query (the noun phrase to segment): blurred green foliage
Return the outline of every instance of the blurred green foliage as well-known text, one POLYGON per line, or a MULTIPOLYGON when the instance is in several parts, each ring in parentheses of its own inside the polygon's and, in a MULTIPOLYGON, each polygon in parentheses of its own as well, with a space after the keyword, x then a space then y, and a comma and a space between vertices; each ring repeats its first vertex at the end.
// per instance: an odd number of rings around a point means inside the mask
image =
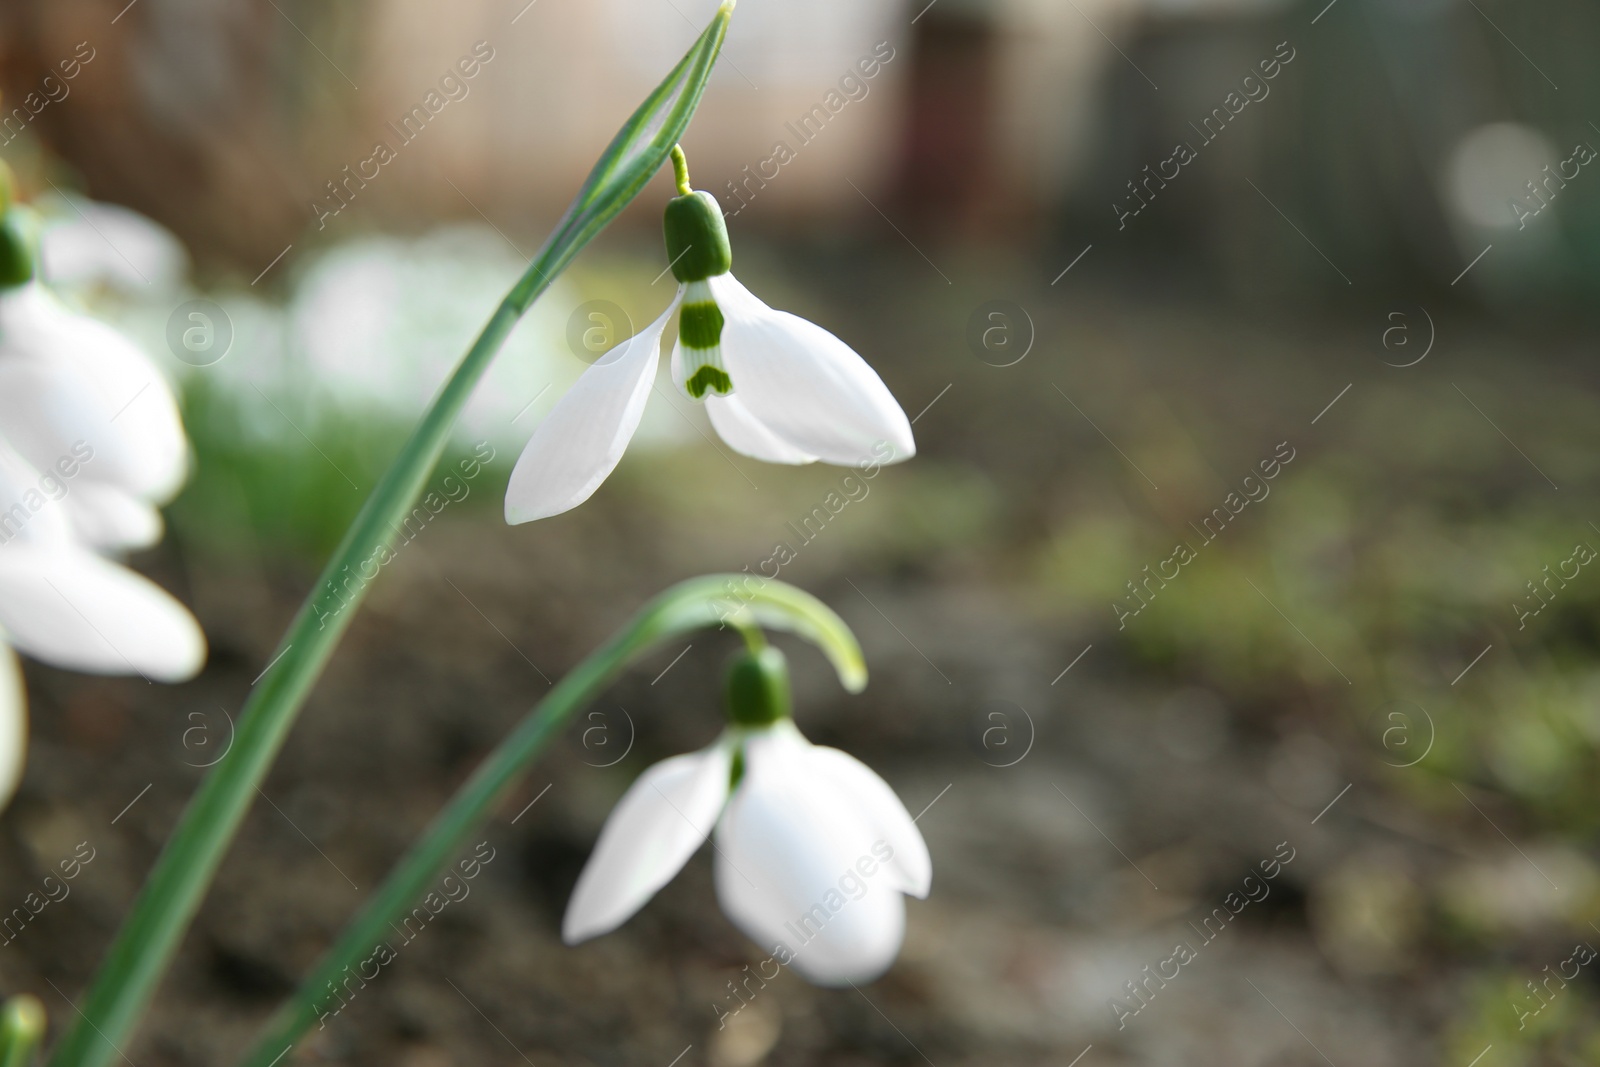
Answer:
MULTIPOLYGON (((189 484, 167 512, 173 531, 186 545, 204 545, 208 552, 250 559, 275 559, 317 564, 333 550, 364 502, 371 487, 399 449, 410 429, 396 418, 376 412, 319 415, 314 419, 301 412, 290 414, 259 397, 220 389, 198 374, 186 380, 183 395, 184 420, 193 446, 194 468, 189 484), (284 432, 252 433, 242 429, 268 418, 281 420, 284 432)), ((459 505, 473 509, 499 503, 494 493, 472 492, 459 505)), ((447 455, 441 470, 455 459, 447 455)))

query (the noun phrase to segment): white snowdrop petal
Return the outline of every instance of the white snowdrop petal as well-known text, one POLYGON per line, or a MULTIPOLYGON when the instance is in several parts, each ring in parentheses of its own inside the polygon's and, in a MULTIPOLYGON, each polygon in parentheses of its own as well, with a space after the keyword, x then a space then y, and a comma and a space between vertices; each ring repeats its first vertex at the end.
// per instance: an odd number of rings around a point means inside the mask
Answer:
POLYGON ((899 462, 914 456, 915 446, 909 420, 877 373, 850 347, 823 328, 797 316, 769 308, 728 273, 708 280, 724 317, 721 352, 736 395, 753 418, 784 443, 827 462, 844 465, 899 462))
POLYGON ((897 956, 904 934, 904 899, 872 852, 873 832, 832 782, 807 774, 803 762, 794 758, 794 746, 806 744, 790 727, 752 738, 746 749, 746 771, 718 826, 715 877, 719 900, 726 914, 745 934, 813 984, 840 985, 870 981, 884 972, 897 956))
POLYGON ((634 914, 681 869, 708 836, 727 799, 732 755, 721 741, 706 749, 668 759, 650 767, 630 787, 608 817, 595 848, 579 877, 564 917, 562 937, 570 945, 613 930, 634 914))
POLYGON ((737 394, 725 397, 709 396, 705 399, 706 412, 715 430, 728 446, 743 455, 766 462, 795 465, 815 462, 817 458, 784 441, 751 415, 737 394))
POLYGON ((9 802, 19 784, 25 764, 27 733, 27 718, 26 697, 19 661, 9 646, 0 640, 0 808, 9 802))
POLYGON ((186 608, 154 583, 132 571, 76 546, 27 544, 19 541, 0 548, 0 627, 19 650, 59 667, 94 673, 143 675, 153 680, 175 682, 194 676, 203 664, 207 647, 199 627, 186 608))
POLYGON ((112 327, 67 309, 36 283, 0 295, 0 423, 13 446, 40 471, 76 467, 153 503, 162 503, 176 493, 187 473, 187 444, 173 393, 159 369, 136 345, 112 327))
POLYGON ((558 515, 585 502, 616 467, 641 420, 656 376, 660 338, 681 297, 681 291, 660 317, 586 370, 540 423, 515 465, 507 490, 505 506, 506 522, 517 524, 558 515))
POLYGON ((67 514, 50 492, 53 483, 47 483, 42 475, 0 438, 0 546, 11 542, 48 544, 68 543, 75 537, 67 514))
POLYGON ((841 750, 815 744, 805 752, 804 759, 811 773, 830 782, 893 851, 892 859, 884 864, 885 870, 895 878, 898 889, 924 899, 931 888, 932 868, 927 846, 915 822, 893 789, 865 764, 841 750))
POLYGON ((108 484, 86 481, 76 485, 68 484, 67 494, 58 501, 70 520, 74 534, 85 543, 100 550, 119 551, 149 547, 159 541, 163 532, 163 522, 159 512, 144 502, 108 484))

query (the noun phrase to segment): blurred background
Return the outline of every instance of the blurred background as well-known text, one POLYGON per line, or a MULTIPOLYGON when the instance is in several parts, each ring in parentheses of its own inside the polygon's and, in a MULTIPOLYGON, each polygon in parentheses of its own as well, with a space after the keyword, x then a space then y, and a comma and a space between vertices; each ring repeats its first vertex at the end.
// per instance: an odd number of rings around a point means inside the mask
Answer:
MULTIPOLYGON (((609 807, 644 766, 716 735, 725 634, 660 651, 599 702, 485 833, 497 855, 474 888, 299 1053, 297 1063, 558 1064, 1518 1065, 1600 1063, 1593 945, 1600 945, 1600 625, 1597 381, 1592 312, 1600 285, 1599 8, 1579 0, 819 0, 744 0, 686 146, 696 183, 722 199, 742 281, 769 302, 827 325, 867 357, 915 420, 919 456, 886 470, 804 540, 793 531, 841 484, 842 469, 764 467, 724 449, 695 405, 659 387, 639 443, 589 505, 515 530, 500 518, 504 481, 531 428, 584 367, 665 308, 661 175, 527 316, 473 401, 430 510, 384 574, 293 734, 128 1062, 214 1065, 235 1055, 457 784, 559 676, 656 591, 694 573, 755 569, 783 542, 798 550, 781 575, 832 603, 863 639, 873 682, 851 698, 812 651, 791 645, 801 728, 877 767, 918 817, 936 866, 932 897, 910 904, 906 951, 886 977, 862 990, 818 990, 785 973, 732 1015, 729 984, 766 956, 717 912, 705 853, 621 931, 572 950, 557 938, 566 898, 609 807), (495 457, 475 478, 450 473, 471 455, 495 457)), ((176 689, 28 667, 34 737, 24 788, 0 825, 0 890, 19 901, 80 840, 98 850, 70 894, 0 950, 0 985, 39 991, 60 1023, 204 769, 228 748, 233 716, 324 559, 442 377, 547 234, 601 148, 715 10, 711 0, 10 0, 0 12, 0 150, 51 223, 46 269, 61 292, 140 338, 180 386, 196 459, 161 546, 133 561, 193 606, 213 645, 206 674, 176 689)))

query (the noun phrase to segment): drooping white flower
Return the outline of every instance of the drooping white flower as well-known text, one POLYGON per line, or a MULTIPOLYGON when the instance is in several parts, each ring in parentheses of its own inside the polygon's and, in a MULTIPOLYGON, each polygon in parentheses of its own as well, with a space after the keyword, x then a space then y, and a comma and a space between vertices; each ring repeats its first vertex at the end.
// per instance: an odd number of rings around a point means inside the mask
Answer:
POLYGON ((59 503, 78 538, 95 547, 110 550, 146 547, 159 539, 163 526, 155 507, 172 498, 187 473, 187 445, 174 396, 162 373, 138 347, 111 326, 65 307, 36 280, 0 291, 0 435, 42 476, 60 475, 67 488, 59 503))
POLYGON ((187 446, 172 395, 156 367, 119 332, 59 305, 39 284, 33 227, 24 209, 8 206, 0 215, 0 803, 9 798, 20 775, 26 736, 26 702, 14 649, 63 668, 109 674, 137 674, 153 680, 180 681, 197 673, 205 658, 206 643, 197 623, 185 608, 155 584, 102 555, 102 551, 146 545, 158 538, 162 524, 153 506, 175 493, 187 469, 187 446))
POLYGON ((687 398, 704 402, 713 428, 734 451, 769 463, 802 464, 819 461, 842 465, 885 464, 909 459, 916 451, 910 421, 876 372, 846 343, 816 324, 766 305, 730 274, 731 256, 721 209, 710 193, 687 191, 686 175, 680 171, 682 195, 669 202, 665 228, 671 268, 680 283, 676 296, 658 319, 587 369, 538 426, 513 471, 506 495, 506 519, 514 524, 557 515, 583 503, 614 470, 640 422, 656 376, 659 341, 674 311, 680 311, 679 336, 672 355, 672 378, 687 398))
MULTIPOLYGON (((664 886, 713 832, 715 885, 724 914, 777 960, 818 985, 867 982, 886 971, 898 953, 905 929, 904 896, 926 897, 931 886, 931 861, 920 831, 892 789, 871 769, 840 750, 814 745, 802 736, 782 707, 735 723, 710 747, 654 764, 636 780, 610 814, 572 895, 563 924, 563 939, 571 945, 617 928, 664 886)), ((769 672, 777 651, 769 648, 744 661, 769 672)))

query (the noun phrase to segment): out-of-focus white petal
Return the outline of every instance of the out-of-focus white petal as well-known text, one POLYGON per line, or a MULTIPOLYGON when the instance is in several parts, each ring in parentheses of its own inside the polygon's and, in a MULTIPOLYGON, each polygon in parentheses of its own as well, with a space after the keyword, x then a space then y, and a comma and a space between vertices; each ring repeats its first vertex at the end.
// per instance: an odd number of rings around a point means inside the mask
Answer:
POLYGON ((27 731, 26 696, 18 660, 10 648, 0 640, 0 808, 8 803, 20 782, 25 762, 27 731))
POLYGON ((160 513, 144 502, 110 485, 89 481, 74 485, 69 484, 68 494, 58 502, 68 515, 74 533, 80 540, 97 549, 109 551, 133 550, 148 547, 159 541, 163 532, 163 522, 160 513))
POLYGON ((516 524, 558 515, 586 501, 616 467, 641 420, 656 376, 660 338, 683 293, 679 293, 660 317, 586 370, 541 422, 519 458, 508 484, 505 505, 506 522, 516 524))
POLYGON ((176 493, 187 472, 187 446, 173 393, 158 368, 132 342, 110 326, 64 307, 35 282, 0 295, 0 424, 12 446, 41 472, 76 463, 88 479, 110 483, 149 502, 161 503, 176 493))
POLYGON ((196 674, 205 660, 206 644, 199 627, 186 608, 159 587, 133 571, 72 545, 38 545, 18 541, 0 548, 0 628, 19 650, 56 666, 93 673, 142 675, 157 681, 182 681, 196 674))
POLYGON ((65 511, 49 491, 53 486, 45 483, 41 474, 0 437, 0 546, 11 543, 60 544, 73 540, 72 527, 65 511))
POLYGON ((816 458, 781 439, 752 416, 736 393, 725 397, 710 395, 705 398, 706 411, 713 426, 725 442, 738 453, 766 462, 795 465, 815 462, 816 458))
POLYGON ((728 797, 731 756, 729 746, 721 740, 706 749, 668 759, 650 767, 632 784, 607 819, 596 846, 578 880, 563 920, 563 940, 570 945, 610 931, 628 919, 678 872, 709 835, 728 797))
POLYGON ((53 217, 46 225, 40 241, 44 276, 51 283, 76 286, 104 284, 133 293, 148 294, 152 288, 169 289, 180 283, 188 270, 188 256, 182 244, 168 230, 141 214, 123 206, 76 197, 48 198, 46 204, 53 217))
POLYGON ((797 316, 768 307, 728 273, 708 279, 724 319, 721 346, 722 360, 732 380, 734 393, 751 417, 784 443, 797 450, 834 464, 891 463, 909 459, 916 451, 909 420, 877 373, 852 349, 823 328, 797 316))
POLYGON ((872 829, 876 837, 883 840, 893 851, 892 859, 884 864, 886 875, 894 878, 897 889, 923 899, 931 889, 932 867, 926 843, 908 811, 890 786, 868 766, 843 751, 825 746, 811 745, 802 756, 811 773, 831 782, 872 829))
POLYGON ((718 826, 715 880, 724 913, 748 936, 811 982, 824 985, 859 983, 876 978, 892 964, 904 937, 903 894, 886 876, 873 852, 876 830, 862 818, 853 801, 830 780, 810 773, 803 749, 807 744, 790 723, 781 723, 751 738, 745 749, 745 773, 718 826))

